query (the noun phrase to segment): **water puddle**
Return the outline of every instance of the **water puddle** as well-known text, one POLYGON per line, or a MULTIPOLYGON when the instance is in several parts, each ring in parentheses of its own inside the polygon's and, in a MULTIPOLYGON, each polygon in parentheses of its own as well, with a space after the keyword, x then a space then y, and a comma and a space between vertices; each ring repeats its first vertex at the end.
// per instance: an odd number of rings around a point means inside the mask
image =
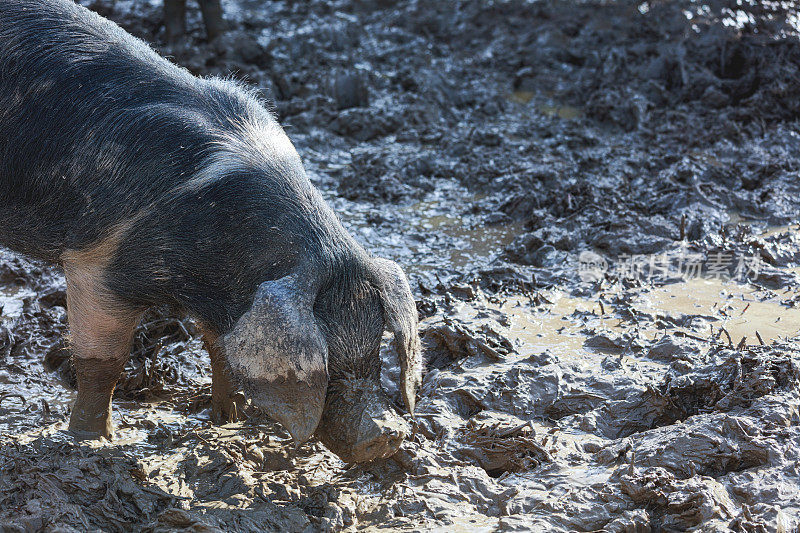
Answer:
POLYGON ((797 234, 800 230, 800 225, 796 224, 791 224, 789 225, 779 226, 767 228, 767 229, 759 235, 765 239, 775 236, 783 234, 797 234))
MULTIPOLYGON (((634 350, 629 350, 630 342, 638 343, 654 341, 664 334, 663 325, 667 321, 671 332, 681 332, 692 337, 737 346, 744 339, 745 345, 763 344, 800 335, 800 309, 786 306, 781 300, 787 296, 751 286, 718 280, 694 279, 637 293, 625 303, 601 305, 600 301, 574 297, 560 291, 540 292, 537 303, 525 296, 516 296, 501 300, 490 298, 456 304, 448 316, 456 322, 476 331, 492 328, 513 344, 515 354, 506 360, 511 362, 547 352, 553 361, 568 362, 582 366, 596 364, 609 354, 617 354, 621 362, 641 370, 654 366, 652 370, 659 371, 661 364, 638 357, 634 350)), ((430 324, 436 321, 435 317, 424 322, 430 324)))
POLYGON ((464 212, 463 206, 470 205, 481 199, 454 180, 442 180, 437 186, 437 190, 427 194, 423 200, 402 206, 386 204, 376 208, 375 204, 346 200, 327 191, 326 198, 340 217, 344 225, 361 244, 377 255, 393 258, 402 264, 407 274, 441 271, 459 272, 489 263, 524 230, 522 222, 486 225, 481 216, 464 212))
POLYGON ((588 357, 596 359, 597 351, 584 345, 590 335, 590 331, 613 329, 616 320, 600 314, 597 302, 569 296, 559 291, 553 291, 543 296, 548 303, 537 305, 528 297, 516 296, 501 300, 489 299, 458 304, 449 315, 460 323, 479 328, 488 325, 499 324, 502 329, 501 334, 511 342, 517 353, 516 359, 522 359, 547 351, 556 359, 577 361, 588 357))
MULTIPOLYGON (((405 212, 416 213, 419 218, 416 226, 441 245, 440 252, 445 255, 445 263, 451 268, 460 269, 477 260, 490 258, 500 252, 514 240, 523 230, 521 222, 493 225, 485 225, 468 217, 452 215, 452 206, 444 206, 437 202, 421 202, 410 207, 405 212)), ((427 243, 417 248, 422 251, 427 243)), ((424 265, 428 268, 433 268, 433 265, 424 265)))
POLYGON ((573 106, 565 105, 554 105, 542 104, 537 107, 541 113, 549 117, 556 117, 565 120, 573 120, 583 115, 581 109, 573 106))
POLYGON ((759 344, 758 335, 765 344, 782 337, 791 338, 800 333, 800 309, 786 307, 772 292, 750 286, 720 280, 702 279, 698 278, 657 288, 636 297, 632 304, 639 312, 676 318, 684 316, 697 316, 706 318, 715 331, 715 335, 722 327, 729 335, 735 345, 744 337, 747 344, 759 344))

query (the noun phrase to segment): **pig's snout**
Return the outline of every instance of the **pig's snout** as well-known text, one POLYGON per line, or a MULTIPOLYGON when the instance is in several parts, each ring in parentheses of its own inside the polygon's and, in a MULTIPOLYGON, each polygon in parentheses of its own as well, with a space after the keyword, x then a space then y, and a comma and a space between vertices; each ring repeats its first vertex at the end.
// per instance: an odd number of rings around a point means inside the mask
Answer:
POLYGON ((352 462, 368 462, 376 459, 387 458, 394 454, 399 448, 409 431, 406 422, 398 417, 391 416, 395 420, 381 421, 375 421, 375 428, 361 441, 354 446, 352 452, 352 462))
POLYGON ((398 414, 376 380, 343 380, 335 384, 329 396, 322 420, 316 431, 317 437, 332 451, 347 463, 362 463, 391 456, 398 450, 406 436, 410 433, 410 425, 398 414))

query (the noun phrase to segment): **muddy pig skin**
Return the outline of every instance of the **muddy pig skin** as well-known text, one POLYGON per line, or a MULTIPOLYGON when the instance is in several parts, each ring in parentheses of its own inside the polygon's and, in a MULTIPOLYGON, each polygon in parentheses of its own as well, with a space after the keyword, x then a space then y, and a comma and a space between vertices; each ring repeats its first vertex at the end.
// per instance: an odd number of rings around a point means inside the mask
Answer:
POLYGON ((422 374, 416 308, 405 276, 396 263, 369 256, 350 236, 306 176, 297 152, 274 118, 251 93, 231 81, 198 78, 158 56, 148 46, 110 22, 69 0, 2 0, 0 10, 0 244, 32 257, 64 266, 70 336, 79 392, 70 418, 70 430, 81 436, 111 436, 111 398, 140 316, 149 306, 167 304, 187 311, 198 321, 211 356, 213 417, 225 421, 234 414, 229 397, 234 384, 301 442, 315 434, 346 461, 366 461, 395 452, 407 429, 379 386, 379 349, 383 330, 392 331, 401 366, 400 390, 411 413, 422 374))

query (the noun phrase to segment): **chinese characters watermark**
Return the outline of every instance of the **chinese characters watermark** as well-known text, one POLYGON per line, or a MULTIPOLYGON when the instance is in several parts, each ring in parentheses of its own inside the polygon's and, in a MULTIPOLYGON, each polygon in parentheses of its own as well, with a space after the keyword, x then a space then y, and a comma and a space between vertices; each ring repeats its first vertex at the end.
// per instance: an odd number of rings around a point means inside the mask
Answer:
POLYGON ((659 278, 679 278, 685 281, 702 277, 715 280, 734 280, 742 283, 757 279, 765 264, 759 255, 738 256, 732 252, 710 252, 706 255, 698 253, 690 253, 684 248, 675 253, 620 255, 612 265, 599 254, 589 251, 580 252, 578 273, 581 280, 588 282, 602 280, 607 273, 619 279, 647 281, 659 278))

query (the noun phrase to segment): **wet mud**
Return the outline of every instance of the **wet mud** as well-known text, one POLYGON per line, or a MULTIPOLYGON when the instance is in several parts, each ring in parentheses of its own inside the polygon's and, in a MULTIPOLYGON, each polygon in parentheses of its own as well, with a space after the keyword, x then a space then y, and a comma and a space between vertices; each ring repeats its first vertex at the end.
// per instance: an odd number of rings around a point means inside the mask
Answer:
MULTIPOLYGON (((796 531, 800 525, 800 242, 798 219, 800 21, 794 2, 610 2, 522 1, 308 2, 223 0, 230 31, 209 44, 196 5, 189 1, 188 34, 183 41, 167 45, 157 0, 83 1, 196 74, 234 76, 258 88, 285 125, 313 180, 365 248, 405 266, 417 300, 426 371, 410 436, 395 456, 367 465, 346 465, 315 441, 295 449, 287 432, 249 406, 246 421, 216 427, 210 420, 210 364, 191 320, 167 308, 150 311, 137 331, 130 361, 115 393, 114 442, 75 442, 65 431, 75 386, 67 342, 64 279, 59 270, 0 250, 0 531, 340 531, 384 529, 458 531, 796 531)), ((387 344, 383 352, 382 385, 400 407, 397 356, 387 344)))

